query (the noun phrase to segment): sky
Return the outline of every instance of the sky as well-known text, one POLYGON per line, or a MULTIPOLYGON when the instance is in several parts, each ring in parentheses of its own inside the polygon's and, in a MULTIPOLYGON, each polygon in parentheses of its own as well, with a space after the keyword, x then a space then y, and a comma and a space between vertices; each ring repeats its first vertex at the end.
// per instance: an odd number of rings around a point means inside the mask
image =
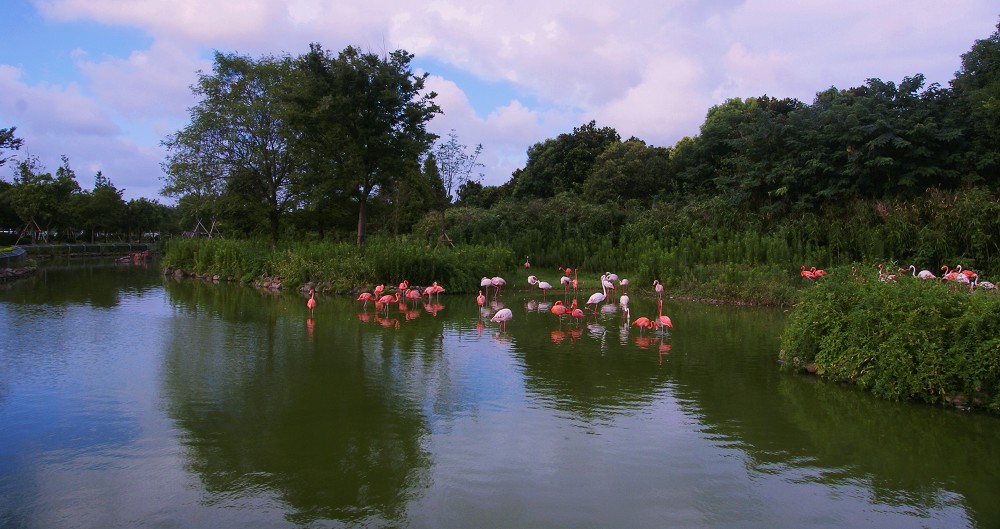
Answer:
MULTIPOLYGON (((710 108, 731 98, 790 97, 811 105, 817 92, 861 86, 869 77, 897 83, 918 73, 946 88, 976 40, 989 38, 1000 20, 1000 4, 995 0, 824 1, 802 0, 641 0, 617 2, 544 0, 493 2, 434 0, 5 0, 0 25, 0 128, 14 127, 25 143, 17 157, 34 156, 53 174, 66 156, 82 188, 90 189, 99 170, 130 200, 141 197, 173 203, 159 194, 163 186, 164 138, 189 124, 189 109, 197 102, 190 90, 200 72, 210 72, 215 51, 256 57, 304 54, 313 42, 335 53, 351 45, 379 53, 402 49, 414 54, 414 73, 429 74, 426 85, 443 111, 427 127, 445 139, 451 129, 468 148, 482 143, 483 185, 501 185, 525 164, 527 148, 591 122, 616 129, 623 140, 634 136, 653 146, 670 147, 686 136, 696 136, 710 108)), ((13 182, 12 163, 0 168, 0 178, 13 182)))

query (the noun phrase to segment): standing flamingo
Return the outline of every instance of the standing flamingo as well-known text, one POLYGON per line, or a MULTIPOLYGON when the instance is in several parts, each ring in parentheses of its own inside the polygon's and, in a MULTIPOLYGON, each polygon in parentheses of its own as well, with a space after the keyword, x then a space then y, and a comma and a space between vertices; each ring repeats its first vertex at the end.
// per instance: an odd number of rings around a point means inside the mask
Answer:
POLYGON ((481 307, 483 307, 486 301, 486 297, 487 296, 483 295, 482 290, 478 290, 477 300, 477 304, 481 307))
POLYGON ((495 293, 494 298, 498 297, 500 293, 502 287, 506 285, 506 281, 501 277, 497 276, 492 278, 491 281, 492 286, 495 288, 495 293))
POLYGON ((315 299, 315 289, 310 289, 310 297, 307 302, 307 307, 309 311, 311 317, 312 317, 317 303, 315 299))
POLYGON ((926 269, 922 270, 918 273, 916 270, 915 265, 911 264, 909 267, 913 274, 913 276, 924 280, 933 279, 938 279, 933 273, 926 269))
POLYGON ((594 304, 594 313, 597 314, 597 305, 604 301, 607 296, 607 291, 606 287, 602 281, 603 293, 595 293, 591 295, 585 305, 594 304))
POLYGON ((376 307, 380 309, 380 311, 383 306, 385 308, 386 316, 388 316, 388 304, 399 301, 401 296, 398 291, 395 296, 386 294, 379 298, 376 302, 376 307))
POLYGON ((636 326, 640 328, 640 334, 642 334, 645 329, 653 329, 655 325, 648 317, 640 317, 632 323, 632 326, 636 326))
POLYGON ((622 288, 623 292, 627 292, 627 289, 630 283, 628 279, 624 278, 625 279, 621 279, 619 283, 622 288))
POLYGON ((414 305, 423 297, 420 291, 414 288, 415 289, 406 289, 406 299, 414 303, 414 305))
POLYGON ((664 285, 657 280, 654 280, 654 289, 658 297, 658 298, 662 299, 663 292, 664 292, 664 285))
POLYGON ((571 312, 569 308, 564 305, 561 300, 557 300, 550 310, 551 313, 556 315, 559 317, 560 325, 561 326, 563 316, 566 314, 571 312))
POLYGON ((570 314, 573 319, 576 320, 577 324, 584 318, 584 313, 582 309, 575 307, 571 309, 570 314))
POLYGON ((524 266, 525 269, 530 269, 531 267, 530 263, 528 259, 528 256, 526 256, 524 266))
POLYGON ((364 301, 363 310, 366 310, 368 300, 376 300, 375 296, 371 293, 367 292, 362 292, 355 301, 364 301))
POLYGON ((658 300, 659 310, 659 315, 656 323, 662 331, 666 327, 672 328, 672 323, 671 319, 667 316, 663 315, 662 306, 662 299, 658 300))
POLYGON ((543 295, 543 302, 545 299, 545 295, 547 291, 553 288, 551 284, 547 282, 543 281, 539 281, 537 284, 538 288, 542 289, 543 295))
POLYGON ((492 322, 499 323, 501 331, 506 331, 506 322, 512 319, 513 315, 512 310, 508 308, 503 308, 498 311, 490 320, 492 322))

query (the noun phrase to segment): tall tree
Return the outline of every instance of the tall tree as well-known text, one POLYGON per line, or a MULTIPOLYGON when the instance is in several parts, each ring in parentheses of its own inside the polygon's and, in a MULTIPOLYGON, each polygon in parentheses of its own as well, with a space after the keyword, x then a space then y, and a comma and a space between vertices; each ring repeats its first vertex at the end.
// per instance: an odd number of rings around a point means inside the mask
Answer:
POLYGON ((989 38, 976 40, 971 50, 961 56, 961 67, 951 82, 951 86, 960 101, 971 127, 974 153, 970 160, 978 172, 993 185, 1000 183, 1000 22, 996 30, 989 38))
POLYGON ((483 177, 482 173, 474 174, 475 169, 484 165, 477 160, 483 149, 482 144, 478 144, 469 152, 468 147, 460 142, 456 133, 453 128, 449 133, 447 141, 439 142, 434 150, 434 156, 427 158, 435 165, 438 178, 443 191, 440 204, 440 213, 441 231, 438 244, 444 242, 451 243, 446 231, 446 211, 453 201, 453 194, 463 185, 470 181, 477 182, 483 177))
POLYGON ((302 132, 302 150, 307 152, 308 174, 318 182, 311 186, 322 190, 326 198, 342 192, 357 208, 357 246, 363 246, 367 230, 367 206, 372 197, 417 166, 419 159, 436 137, 426 130, 426 123, 441 110, 433 101, 435 92, 425 93, 424 86, 427 74, 417 75, 411 71, 412 54, 399 49, 387 55, 363 52, 351 45, 336 55, 313 43, 308 53, 300 58, 296 85, 289 95, 297 130, 302 132))
POLYGON ((190 124, 162 142, 169 152, 165 166, 167 186, 163 189, 166 194, 193 192, 214 196, 219 193, 234 201, 234 207, 241 212, 259 212, 266 217, 272 242, 279 239, 281 218, 295 205, 294 182, 302 170, 290 144, 293 136, 284 116, 281 95, 292 64, 290 60, 267 57, 258 60, 233 54, 216 53, 212 74, 200 73, 192 92, 201 99, 190 111, 190 124))
POLYGON ((619 143, 620 137, 616 130, 610 127, 597 127, 596 122, 592 121, 585 125, 575 128, 572 133, 559 135, 556 139, 550 139, 534 145, 528 149, 528 160, 523 170, 515 172, 514 196, 518 198, 546 198, 565 191, 580 193, 598 157, 608 146, 619 143))

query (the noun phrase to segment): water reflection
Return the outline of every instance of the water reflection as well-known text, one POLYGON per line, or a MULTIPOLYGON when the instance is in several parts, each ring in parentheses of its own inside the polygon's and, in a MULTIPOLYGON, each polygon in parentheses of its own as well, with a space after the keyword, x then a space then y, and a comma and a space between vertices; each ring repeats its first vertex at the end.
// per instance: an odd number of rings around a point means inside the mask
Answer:
POLYGON ((577 318, 559 318, 537 290, 525 293, 507 289, 481 306, 472 295, 375 306, 350 299, 320 296, 311 316, 302 297, 233 285, 164 279, 155 272, 99 268, 53 271, 0 294, 0 457, 14 464, 0 465, 0 520, 29 520, 21 525, 45 525, 46 512, 73 513, 87 526, 129 525, 90 514, 86 502, 131 511, 130 520, 164 519, 185 526, 261 525, 320 526, 337 525, 469 527, 488 519, 497 526, 847 526, 993 527, 1000 523, 1000 510, 993 499, 1000 484, 995 448, 1000 440, 997 418, 905 404, 879 402, 851 389, 779 372, 775 361, 784 315, 778 311, 665 302, 675 326, 670 334, 629 325, 631 318, 658 314, 655 300, 633 292, 627 309, 604 302, 577 318), (142 486, 170 473, 157 496, 169 499, 150 508, 142 486), (489 318, 504 307, 514 315, 504 332, 489 318), (59 483, 94 492, 66 500, 59 483), (162 462, 171 442, 176 443, 177 461, 162 462), (120 489, 137 490, 127 503, 115 494, 120 489))

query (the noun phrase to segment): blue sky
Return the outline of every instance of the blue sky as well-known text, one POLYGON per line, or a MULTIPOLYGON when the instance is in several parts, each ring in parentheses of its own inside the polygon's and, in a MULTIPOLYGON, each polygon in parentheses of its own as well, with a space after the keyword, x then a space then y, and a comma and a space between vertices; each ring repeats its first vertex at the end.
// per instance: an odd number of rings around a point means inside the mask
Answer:
MULTIPOLYGON (((91 188, 98 169, 130 198, 160 198, 163 152, 159 141, 187 123, 187 110, 194 102, 189 89, 199 70, 210 71, 212 50, 252 55, 304 53, 312 41, 336 52, 351 44, 368 49, 404 49, 415 54, 414 67, 430 74, 429 83, 445 113, 434 119, 429 128, 442 136, 454 128, 463 144, 483 144, 484 184, 499 185, 524 164, 527 148, 593 120, 653 145, 671 146, 685 136, 695 136, 709 108, 733 97, 794 97, 811 104, 815 94, 830 87, 851 88, 873 78, 896 82, 919 73, 946 87, 960 66, 960 55, 995 31, 1000 14, 996 0, 915 0, 904 4, 882 0, 843 0, 839 2, 761 0, 706 2, 690 0, 636 0, 616 6, 603 1, 515 1, 483 3, 448 0, 210 0, 7 0, 0 23, 0 127, 15 126, 26 144, 18 156, 34 155, 51 172, 66 155, 82 187, 91 188)), ((10 164, 0 169, 0 178, 12 180, 10 164)))

